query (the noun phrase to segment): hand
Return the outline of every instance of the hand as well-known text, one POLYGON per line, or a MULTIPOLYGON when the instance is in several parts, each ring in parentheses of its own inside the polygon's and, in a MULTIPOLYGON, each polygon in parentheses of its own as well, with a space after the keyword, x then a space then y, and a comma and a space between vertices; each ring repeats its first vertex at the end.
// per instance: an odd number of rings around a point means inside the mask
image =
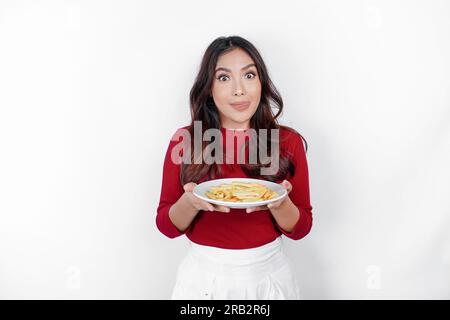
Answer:
POLYGON ((197 184, 193 182, 189 182, 182 187, 185 191, 185 197, 190 204, 197 210, 212 211, 226 212, 230 212, 230 208, 223 206, 218 205, 214 205, 196 197, 192 192, 195 187, 197 184))
MULTIPOLYGON (((270 210, 279 208, 289 196, 287 194, 285 197, 275 202, 270 203, 267 205, 254 207, 248 208, 246 209, 246 213, 250 213, 256 211, 265 210, 269 209, 270 210)), ((289 181, 285 180, 281 183, 282 186, 286 188, 288 194, 290 193, 292 189, 292 185, 289 181)))

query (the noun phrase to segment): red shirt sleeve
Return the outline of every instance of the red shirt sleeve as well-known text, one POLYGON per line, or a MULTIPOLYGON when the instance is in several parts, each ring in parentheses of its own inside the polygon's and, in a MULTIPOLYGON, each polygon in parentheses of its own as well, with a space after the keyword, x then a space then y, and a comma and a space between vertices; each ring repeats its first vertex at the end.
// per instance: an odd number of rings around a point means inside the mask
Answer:
POLYGON ((166 152, 163 167, 161 190, 159 205, 158 204, 156 219, 156 225, 160 232, 170 238, 174 238, 185 234, 189 227, 184 232, 180 232, 170 219, 169 212, 170 207, 183 195, 184 191, 180 181, 180 165, 173 162, 171 157, 172 149, 180 142, 172 137, 166 152))
POLYGON ((312 207, 310 202, 309 181, 308 167, 307 162, 306 155, 302 138, 298 134, 292 133, 292 151, 295 170, 293 177, 287 179, 292 185, 292 189, 289 195, 290 198, 299 210, 300 215, 298 220, 292 231, 288 233, 284 230, 275 222, 278 229, 286 236, 294 240, 299 240, 306 236, 310 231, 312 227, 312 207))

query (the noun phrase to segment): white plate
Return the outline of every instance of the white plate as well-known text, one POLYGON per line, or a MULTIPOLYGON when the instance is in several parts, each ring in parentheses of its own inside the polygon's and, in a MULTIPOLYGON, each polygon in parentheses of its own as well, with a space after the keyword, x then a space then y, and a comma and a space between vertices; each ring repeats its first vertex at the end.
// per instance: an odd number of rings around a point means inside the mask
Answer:
POLYGON ((194 188, 193 193, 194 195, 203 200, 213 204, 226 206, 230 208, 239 208, 243 209, 253 207, 266 205, 273 202, 277 201, 283 198, 287 195, 287 191, 282 185, 274 183, 269 181, 256 179, 246 178, 226 178, 224 179, 217 179, 204 182, 199 184, 194 188), (278 193, 281 196, 268 200, 252 202, 234 202, 215 200, 208 198, 205 193, 213 186, 218 186, 222 184, 231 184, 232 181, 250 183, 258 183, 263 185, 278 193))

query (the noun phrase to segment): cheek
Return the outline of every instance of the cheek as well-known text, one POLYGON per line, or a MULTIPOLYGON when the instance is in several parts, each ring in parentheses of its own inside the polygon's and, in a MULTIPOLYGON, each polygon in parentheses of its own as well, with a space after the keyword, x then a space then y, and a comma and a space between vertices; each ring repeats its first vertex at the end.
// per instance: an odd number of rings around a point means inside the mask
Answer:
POLYGON ((248 94, 251 96, 252 100, 259 103, 261 95, 261 86, 258 82, 257 84, 252 84, 252 85, 248 87, 248 94))
POLYGON ((247 88, 248 92, 255 98, 259 97, 261 93, 261 84, 258 82, 254 82, 256 83, 251 83, 247 88))
POLYGON ((212 91, 213 98, 217 106, 223 105, 227 103, 227 94, 226 90, 223 89, 225 88, 214 88, 212 91))
POLYGON ((217 108, 219 112, 223 114, 230 115, 233 111, 229 105, 228 106, 229 98, 228 100, 228 95, 223 93, 223 92, 219 90, 214 92, 213 93, 213 99, 217 108))

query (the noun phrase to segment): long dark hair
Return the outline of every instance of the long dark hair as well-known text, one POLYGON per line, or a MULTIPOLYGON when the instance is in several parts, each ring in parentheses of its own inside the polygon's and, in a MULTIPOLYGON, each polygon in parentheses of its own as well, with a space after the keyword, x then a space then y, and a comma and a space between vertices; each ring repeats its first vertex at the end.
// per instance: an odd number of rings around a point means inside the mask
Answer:
MULTIPOLYGON (((200 69, 190 92, 191 123, 187 128, 191 137, 194 137, 194 121, 202 121, 202 131, 213 128, 221 129, 219 112, 211 94, 212 85, 216 66, 219 56, 234 49, 239 48, 245 50, 253 60, 256 66, 261 86, 261 98, 257 109, 250 121, 250 128, 255 129, 257 133, 261 129, 267 129, 267 148, 270 155, 271 129, 287 129, 299 135, 304 140, 307 150, 307 142, 295 129, 277 124, 277 118, 281 115, 283 108, 283 101, 281 96, 270 79, 266 66, 258 50, 247 40, 238 36, 218 37, 209 45, 204 54, 201 62, 200 69), (274 115, 272 108, 278 109, 274 115)), ((210 164, 204 163, 194 164, 194 153, 193 140, 192 138, 190 164, 181 163, 180 181, 183 185, 189 182, 197 182, 207 175, 210 179, 221 178, 220 166, 214 163, 210 164)), ((260 175, 260 167, 267 167, 271 164, 261 164, 259 158, 256 164, 240 164, 242 170, 249 177, 274 181, 284 179, 288 174, 294 175, 294 167, 290 155, 280 152, 279 169, 275 175, 260 175)), ((208 144, 206 141, 202 141, 202 154, 208 144)), ((280 133, 280 147, 282 141, 280 133)))

